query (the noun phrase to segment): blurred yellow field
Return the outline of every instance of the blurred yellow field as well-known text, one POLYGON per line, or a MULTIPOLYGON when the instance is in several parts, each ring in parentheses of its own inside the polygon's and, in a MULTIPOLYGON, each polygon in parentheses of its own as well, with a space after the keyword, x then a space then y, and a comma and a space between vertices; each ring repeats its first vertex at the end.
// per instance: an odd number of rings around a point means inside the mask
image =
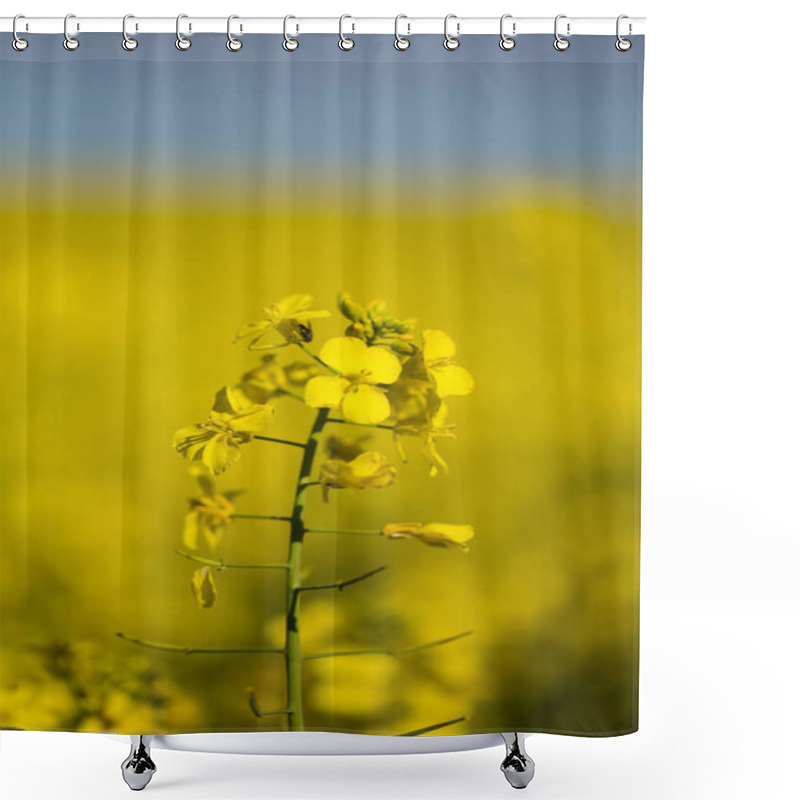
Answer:
MULTIPOLYGON (((370 654, 306 659, 301 666, 305 729, 402 734, 457 719, 440 733, 539 729, 590 735, 635 730, 638 611, 639 340, 638 223, 632 210, 569 195, 545 206, 520 190, 503 203, 383 209, 357 199, 326 211, 289 204, 242 211, 206 198, 195 211, 101 209, 93 202, 40 210, 6 207, 2 219, 2 649, 0 653, 0 726, 127 733, 287 729, 287 715, 256 713, 287 708, 287 676, 282 653, 184 653, 146 647, 115 635, 189 648, 283 648, 286 630, 286 572, 281 569, 219 569, 217 565, 285 563, 291 523, 245 516, 291 516, 302 448, 241 435, 235 461, 214 476, 209 498, 232 492, 231 507, 203 499, 197 464, 174 451, 175 432, 206 421, 220 389, 246 384, 270 406, 261 435, 305 444, 320 407, 306 402, 308 381, 327 374, 315 398, 345 422, 324 424, 311 478, 328 477, 305 491, 301 582, 318 586, 386 569, 340 590, 306 592, 299 603, 299 637, 303 655, 365 650, 370 654), (457 380, 432 440, 412 424, 403 437, 379 425, 403 413, 406 386, 349 349, 338 378, 312 358, 354 326, 347 335, 405 365, 414 352, 434 386, 457 380), (409 323, 409 335, 372 340, 336 307, 342 291, 358 305, 409 323), (263 310, 295 295, 313 296, 306 308, 330 313, 272 329, 263 310), (277 349, 252 351, 236 332, 259 321, 277 349), (432 642, 467 632, 463 637, 427 649, 377 653, 432 642), (475 388, 451 371, 453 364, 469 372, 475 388), (354 468, 354 454, 372 455, 354 468), (379 417, 390 400, 393 417, 379 417)), ((222 420, 241 420, 243 404, 222 420)))

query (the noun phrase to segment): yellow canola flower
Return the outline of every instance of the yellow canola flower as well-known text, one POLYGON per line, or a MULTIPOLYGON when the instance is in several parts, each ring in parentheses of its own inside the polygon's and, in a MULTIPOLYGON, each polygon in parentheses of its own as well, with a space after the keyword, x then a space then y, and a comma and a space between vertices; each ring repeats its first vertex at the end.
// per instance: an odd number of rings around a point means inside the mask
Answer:
POLYGON ((383 454, 375 451, 366 451, 350 461, 339 459, 328 459, 321 464, 319 478, 322 488, 324 501, 328 501, 328 493, 330 488, 344 488, 357 490, 368 488, 383 488, 392 484, 396 476, 396 469, 383 454))
MULTIPOLYGON (((455 438, 454 425, 447 422, 448 409, 444 402, 435 392, 430 381, 411 377, 402 377, 390 389, 390 399, 396 420, 393 430, 395 445, 400 456, 404 462, 409 461, 401 441, 402 437, 417 438, 422 442, 420 451, 428 465, 428 470, 431 477, 436 476, 440 469, 447 472, 448 466, 436 447, 437 438, 455 438)), ((416 366, 409 361, 406 365, 410 374, 415 374, 416 366)))
POLYGON ((432 546, 456 549, 467 552, 469 548, 466 543, 474 537, 474 528, 470 525, 462 525, 434 522, 426 524, 416 523, 391 523, 384 526, 380 532, 389 539, 412 538, 432 546))
POLYGON ((378 385, 391 385, 399 377, 402 367, 397 357, 382 347, 369 347, 361 339, 346 336, 329 339, 322 347, 319 356, 322 361, 334 369, 339 374, 318 376, 310 379, 305 388, 305 402, 312 407, 340 408, 344 418, 352 422, 364 424, 376 424, 386 419, 391 414, 391 407, 384 388, 378 385))
POLYGON ((420 438, 422 442, 420 451, 428 465, 428 472, 431 477, 435 477, 441 468, 446 474, 449 470, 448 465, 437 449, 436 438, 455 438, 453 431, 454 425, 445 423, 448 412, 447 407, 443 402, 430 419, 405 422, 398 422, 395 426, 393 431, 394 441, 401 458, 405 463, 408 459, 400 440, 403 436, 420 438))
POLYGON ((241 397, 226 387, 218 394, 217 401, 206 422, 185 427, 178 430, 174 437, 174 448, 188 461, 201 461, 215 475, 223 472, 240 457, 240 446, 251 441, 254 434, 262 430, 273 410, 271 406, 264 404, 255 404, 245 405, 241 397))
POLYGON ((230 390, 238 395, 239 400, 242 405, 253 404, 266 404, 272 397, 281 395, 287 387, 288 380, 283 368, 278 362, 275 354, 263 354, 261 364, 242 375, 240 382, 230 390))
POLYGON ((217 493, 215 482, 207 467, 201 462, 195 462, 189 469, 196 478, 200 489, 200 496, 189 498, 190 509, 184 518, 183 543, 188 550, 197 550, 199 534, 202 532, 211 550, 216 551, 223 533, 229 526, 235 510, 232 501, 238 492, 217 493))
POLYGON ((458 365, 455 360, 456 346, 452 339, 443 331, 435 330, 424 330, 423 335, 423 356, 425 364, 435 385, 438 396, 463 395, 469 394, 474 389, 474 380, 471 374, 464 368, 458 365))
POLYGON ((217 595, 217 591, 211 570, 209 566, 203 566, 195 571, 192 576, 191 583, 191 587, 196 601, 201 608, 209 608, 213 606, 216 600, 217 595))
POLYGON ((311 332, 308 324, 311 320, 330 316, 330 312, 323 310, 308 310, 314 300, 313 296, 306 294, 295 294, 284 298, 280 301, 264 308, 265 319, 257 322, 250 323, 237 333, 234 342, 249 338, 248 349, 255 350, 284 346, 285 342, 311 341, 311 332), (286 340, 283 344, 261 344, 262 340, 274 330, 286 340))

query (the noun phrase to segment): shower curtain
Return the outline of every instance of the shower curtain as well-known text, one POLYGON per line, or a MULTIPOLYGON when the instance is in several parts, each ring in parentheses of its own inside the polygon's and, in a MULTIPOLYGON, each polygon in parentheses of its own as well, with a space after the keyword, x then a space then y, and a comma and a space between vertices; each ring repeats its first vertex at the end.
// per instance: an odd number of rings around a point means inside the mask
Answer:
POLYGON ((563 52, 545 35, 520 36, 508 52, 490 35, 464 36, 451 52, 437 35, 419 35, 400 51, 393 36, 356 34, 352 50, 341 50, 337 35, 301 34, 297 50, 284 50, 281 35, 252 35, 234 52, 221 34, 197 34, 182 52, 171 34, 147 34, 128 52, 117 33, 85 33, 71 52, 60 35, 31 35, 23 53, 2 42, 2 462, 0 725, 8 729, 129 733, 308 730, 385 735, 448 735, 511 731, 610 736, 637 730, 639 519, 641 167, 643 36, 621 53, 612 35, 577 36, 563 52))

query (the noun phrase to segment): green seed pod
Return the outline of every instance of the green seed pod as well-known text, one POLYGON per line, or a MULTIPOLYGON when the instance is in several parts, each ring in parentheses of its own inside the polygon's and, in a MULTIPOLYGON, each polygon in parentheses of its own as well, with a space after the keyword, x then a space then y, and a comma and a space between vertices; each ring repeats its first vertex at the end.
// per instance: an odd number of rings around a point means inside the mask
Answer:
POLYGON ((340 292, 337 299, 338 308, 345 317, 353 322, 360 322, 365 323, 368 321, 365 309, 355 302, 349 293, 340 292))
POLYGON ((397 340, 393 340, 390 345, 391 350, 400 355, 412 355, 416 352, 416 347, 413 343, 397 340))

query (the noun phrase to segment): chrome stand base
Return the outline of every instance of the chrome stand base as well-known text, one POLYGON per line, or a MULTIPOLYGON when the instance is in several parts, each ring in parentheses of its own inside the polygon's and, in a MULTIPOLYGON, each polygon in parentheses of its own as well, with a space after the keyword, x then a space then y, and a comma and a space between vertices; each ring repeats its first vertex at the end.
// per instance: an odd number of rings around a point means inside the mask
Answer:
POLYGON ((525 750, 523 735, 518 733, 501 733, 506 746, 506 756, 500 767, 510 785, 517 789, 524 789, 534 777, 535 764, 525 750))
POLYGON ((154 735, 131 735, 131 748, 130 753, 121 766, 123 779, 130 788, 135 791, 143 790, 149 783, 157 769, 150 756, 150 745, 154 735))

